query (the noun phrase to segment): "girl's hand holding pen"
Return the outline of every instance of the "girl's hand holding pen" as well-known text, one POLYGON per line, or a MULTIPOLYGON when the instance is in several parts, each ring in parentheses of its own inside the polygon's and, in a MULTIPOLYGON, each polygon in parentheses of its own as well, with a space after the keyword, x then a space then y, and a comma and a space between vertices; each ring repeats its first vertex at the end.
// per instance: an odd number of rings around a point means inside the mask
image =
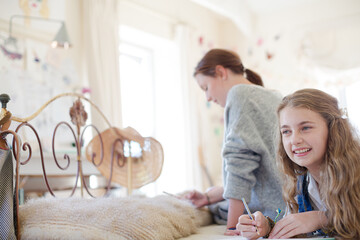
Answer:
POLYGON ((245 237, 249 239, 257 239, 260 237, 267 235, 270 229, 270 227, 268 221, 265 217, 261 212, 257 211, 252 216, 254 220, 253 220, 246 214, 240 216, 237 224, 236 229, 240 231, 241 235, 241 236, 245 237), (257 231, 256 229, 257 226, 257 231))

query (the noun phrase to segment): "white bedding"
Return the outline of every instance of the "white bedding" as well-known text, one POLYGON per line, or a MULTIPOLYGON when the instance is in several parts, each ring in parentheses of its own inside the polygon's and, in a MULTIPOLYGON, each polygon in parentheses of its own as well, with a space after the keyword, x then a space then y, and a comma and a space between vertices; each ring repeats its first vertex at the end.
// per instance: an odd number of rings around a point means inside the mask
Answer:
MULTIPOLYGON (((180 238, 180 240, 226 240, 230 239, 237 240, 244 240, 248 239, 240 236, 225 236, 224 234, 226 227, 225 225, 219 225, 213 224, 211 225, 205 226, 200 228, 197 233, 184 238, 180 238)), ((310 240, 308 239, 315 240, 322 240, 325 238, 295 238, 298 240, 310 240)), ((326 240, 336 240, 333 238, 326 238, 326 240)), ((284 240, 292 240, 290 239, 281 239, 284 240)))
POLYGON ((177 239, 196 233, 200 226, 211 224, 211 217, 208 211, 200 210, 193 207, 189 202, 166 196, 159 196, 152 198, 131 197, 123 198, 99 198, 95 199, 73 198, 43 198, 31 200, 24 205, 20 206, 20 213, 19 215, 21 239, 107 239, 121 239, 164 240, 177 239))
POLYGON ((211 225, 205 226, 200 228, 197 233, 184 238, 180 238, 180 240, 212 240, 231 239, 237 239, 235 240, 245 239, 245 238, 238 236, 225 236, 224 233, 226 229, 226 225, 221 225, 213 224, 211 225))
POLYGON ((73 198, 43 198, 31 200, 24 205, 20 206, 20 227, 21 239, 106 239, 127 240, 131 239, 152 240, 169 240, 173 239, 188 240, 221 240, 225 239, 244 240, 242 236, 225 236, 226 225, 221 225, 211 224, 212 219, 210 214, 207 210, 194 208, 189 202, 166 196, 158 196, 153 198, 138 197, 116 198, 99 198, 95 199, 73 198))

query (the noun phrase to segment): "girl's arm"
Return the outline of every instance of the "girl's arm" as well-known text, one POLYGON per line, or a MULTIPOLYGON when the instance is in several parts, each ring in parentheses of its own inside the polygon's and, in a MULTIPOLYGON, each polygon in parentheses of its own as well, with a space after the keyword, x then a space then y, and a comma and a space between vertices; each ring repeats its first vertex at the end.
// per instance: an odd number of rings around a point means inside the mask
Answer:
POLYGON ((285 217, 277 222, 270 234, 269 238, 290 238, 297 235, 302 234, 308 233, 322 228, 327 225, 328 221, 326 215, 325 217, 325 212, 321 211, 311 211, 307 212, 290 214, 285 217))
POLYGON ((209 202, 209 204, 211 204, 219 202, 224 200, 223 196, 224 190, 224 188, 220 186, 215 186, 208 189, 205 194, 207 195, 209 202))
POLYGON ((245 209, 244 205, 241 200, 233 199, 229 199, 228 217, 227 224, 227 230, 225 233, 225 235, 239 235, 240 233, 237 229, 236 231, 236 226, 238 222, 239 217, 243 214, 245 209))

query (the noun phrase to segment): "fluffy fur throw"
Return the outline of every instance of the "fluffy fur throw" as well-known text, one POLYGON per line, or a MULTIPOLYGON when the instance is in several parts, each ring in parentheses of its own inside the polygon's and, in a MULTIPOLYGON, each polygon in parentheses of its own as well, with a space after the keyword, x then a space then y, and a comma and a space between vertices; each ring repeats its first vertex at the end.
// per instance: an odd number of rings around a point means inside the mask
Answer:
POLYGON ((158 240, 165 239, 175 239, 187 236, 196 232, 199 226, 207 225, 211 223, 211 216, 207 211, 195 209, 191 204, 183 200, 168 196, 159 196, 152 198, 137 197, 117 198, 103 198, 91 199, 69 198, 65 199, 57 198, 43 198, 29 201, 24 205, 20 207, 20 227, 21 239, 135 239, 154 239, 158 240))

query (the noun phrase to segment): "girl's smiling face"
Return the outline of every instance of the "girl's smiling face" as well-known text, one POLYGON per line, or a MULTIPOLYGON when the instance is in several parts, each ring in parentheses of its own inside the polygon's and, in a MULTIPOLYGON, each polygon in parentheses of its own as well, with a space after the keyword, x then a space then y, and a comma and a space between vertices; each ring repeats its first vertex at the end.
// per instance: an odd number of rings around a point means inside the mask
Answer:
POLYGON ((303 108, 286 107, 279 112, 280 129, 284 149, 291 160, 300 166, 307 168, 311 174, 318 175, 319 168, 323 162, 327 147, 328 131, 328 127, 326 121, 319 113, 303 108))

